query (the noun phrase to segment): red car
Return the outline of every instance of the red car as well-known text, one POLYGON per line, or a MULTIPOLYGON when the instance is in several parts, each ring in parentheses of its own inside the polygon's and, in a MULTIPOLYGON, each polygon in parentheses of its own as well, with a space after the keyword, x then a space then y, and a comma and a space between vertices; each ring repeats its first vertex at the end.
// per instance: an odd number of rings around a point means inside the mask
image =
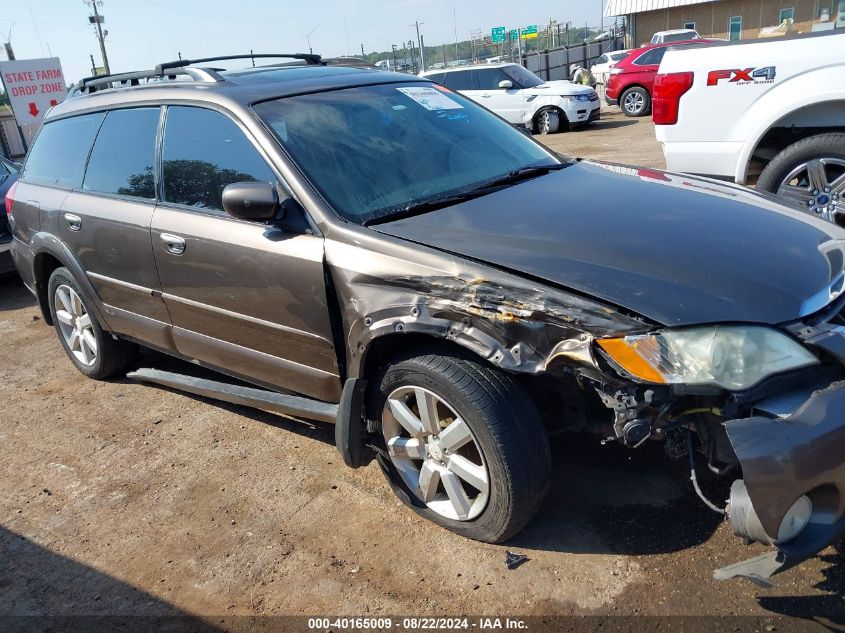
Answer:
POLYGON ((642 116, 650 114, 654 80, 665 52, 669 46, 698 45, 710 43, 715 40, 697 39, 660 44, 647 45, 633 51, 626 57, 618 62, 610 69, 607 81, 605 99, 608 105, 619 105, 627 116, 642 116))

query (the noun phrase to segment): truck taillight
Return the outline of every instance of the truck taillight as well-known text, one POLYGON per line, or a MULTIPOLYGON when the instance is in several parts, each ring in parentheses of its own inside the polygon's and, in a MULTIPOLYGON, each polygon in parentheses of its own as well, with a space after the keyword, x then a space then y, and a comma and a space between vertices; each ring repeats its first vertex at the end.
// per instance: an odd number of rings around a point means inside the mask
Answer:
POLYGON ((18 183, 16 182, 11 185, 11 186, 7 192, 5 199, 5 209, 7 216, 11 215, 13 202, 14 202, 14 195, 16 187, 18 183))
POLYGON ((678 122, 680 97, 692 87, 694 76, 693 72, 679 72, 681 73, 658 74, 655 78, 653 90, 653 103, 652 108, 654 125, 672 125, 678 122))

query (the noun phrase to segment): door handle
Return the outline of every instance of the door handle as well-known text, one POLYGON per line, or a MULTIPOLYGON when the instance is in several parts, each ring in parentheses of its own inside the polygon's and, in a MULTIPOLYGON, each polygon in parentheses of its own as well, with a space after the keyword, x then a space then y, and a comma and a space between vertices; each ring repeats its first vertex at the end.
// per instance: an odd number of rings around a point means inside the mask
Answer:
POLYGON ((480 97, 485 98, 489 98, 493 96, 490 94, 481 94, 480 97))
POLYGON ((179 255, 185 253, 186 244, 184 239, 178 236, 166 233, 160 234, 160 239, 164 242, 165 248, 170 253, 179 255))
POLYGON ((65 213, 64 218, 70 230, 75 231, 80 231, 81 227, 82 220, 80 216, 73 214, 69 213, 65 213))

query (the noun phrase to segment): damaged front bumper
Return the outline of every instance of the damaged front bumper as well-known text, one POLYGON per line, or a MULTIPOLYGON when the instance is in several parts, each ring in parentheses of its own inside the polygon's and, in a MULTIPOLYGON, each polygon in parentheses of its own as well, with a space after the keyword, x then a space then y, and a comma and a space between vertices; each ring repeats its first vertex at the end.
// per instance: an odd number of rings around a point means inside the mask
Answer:
POLYGON ((726 512, 734 532, 745 539, 774 545, 776 549, 763 555, 717 570, 714 575, 717 580, 743 576, 762 586, 771 586, 770 577, 792 567, 815 554, 845 533, 845 392, 845 381, 778 397, 755 405, 755 410, 769 414, 727 421, 724 425, 729 439, 742 468, 744 479, 734 482, 726 512))

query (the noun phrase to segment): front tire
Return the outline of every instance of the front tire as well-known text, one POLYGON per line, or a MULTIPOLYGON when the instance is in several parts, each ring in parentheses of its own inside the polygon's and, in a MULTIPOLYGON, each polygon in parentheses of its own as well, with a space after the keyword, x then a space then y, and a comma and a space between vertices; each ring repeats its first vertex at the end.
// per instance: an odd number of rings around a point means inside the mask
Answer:
POLYGON ((51 275, 48 286, 49 306, 53 322, 61 344, 70 359, 81 373, 93 379, 102 380, 126 371, 136 357, 138 349, 134 344, 115 339, 105 332, 90 309, 89 301, 84 295, 74 277, 66 267, 59 267, 51 275))
POLYGON ((756 184, 757 189, 775 194, 787 204, 818 217, 840 224, 845 224, 845 133, 828 133, 809 137, 790 145, 777 154, 764 168, 756 184))
POLYGON ((625 115, 631 117, 640 117, 649 114, 651 107, 651 98, 647 90, 638 86, 629 89, 622 93, 620 100, 620 105, 625 115))
POLYGON ((550 481, 551 461, 548 440, 533 402, 509 375, 466 358, 431 353, 400 358, 382 370, 378 380, 371 382, 368 409, 383 440, 383 451, 379 460, 391 485, 401 500, 422 516, 461 535, 480 541, 495 543, 507 540, 527 524, 543 503, 550 481))
POLYGON ((540 134, 545 135, 557 133, 561 130, 561 125, 562 125, 560 113, 552 109, 547 109, 538 113, 535 118, 535 130, 540 134))

